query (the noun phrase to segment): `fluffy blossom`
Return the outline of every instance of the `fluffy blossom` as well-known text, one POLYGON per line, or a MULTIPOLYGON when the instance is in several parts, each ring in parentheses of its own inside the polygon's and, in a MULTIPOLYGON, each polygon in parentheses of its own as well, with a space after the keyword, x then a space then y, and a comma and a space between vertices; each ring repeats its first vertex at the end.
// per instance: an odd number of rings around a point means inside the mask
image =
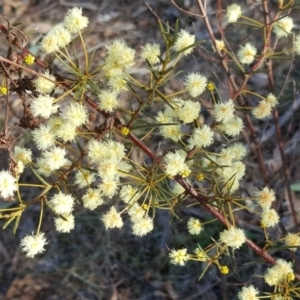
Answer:
POLYGON ((255 107, 252 111, 253 116, 257 119, 262 119, 270 115, 272 107, 270 103, 264 100, 262 100, 257 107, 255 107))
POLYGON ((141 57, 146 60, 148 60, 151 65, 154 65, 160 62, 159 57, 161 53, 160 52, 160 48, 159 44, 154 43, 152 44, 148 43, 144 46, 142 46, 141 51, 141 57))
POLYGON ((279 222, 279 217, 276 211, 273 209, 265 208, 267 209, 263 209, 261 216, 261 226, 265 228, 272 227, 276 226, 279 222))
POLYGON ((75 184, 76 184, 81 188, 85 187, 90 186, 93 181, 94 183, 95 178, 95 174, 90 172, 90 171, 83 169, 81 169, 77 171, 75 175, 75 184))
POLYGON ((65 148, 55 147, 53 147, 47 150, 48 151, 43 152, 42 157, 43 166, 51 171, 57 170, 62 167, 68 163, 68 160, 65 158, 66 152, 65 148))
POLYGON ((7 198, 13 196, 14 193, 17 189, 16 179, 10 174, 10 172, 2 170, 0 173, 0 194, 2 198, 7 198))
POLYGON ((183 176, 183 177, 187 177, 185 175, 187 172, 189 175, 190 171, 186 163, 185 162, 185 157, 181 155, 178 151, 177 151, 173 153, 171 152, 167 153, 164 157, 165 167, 165 171, 167 175, 172 177, 178 174, 183 176))
MULTIPOLYGON (((64 143, 74 141, 77 134, 76 128, 77 128, 76 124, 75 124, 72 122, 65 122, 62 118, 62 121, 64 121, 55 131, 57 138, 61 139, 64 143)), ((53 129, 54 131, 54 128, 53 129)))
POLYGON ((238 294, 238 299, 241 300, 258 300, 260 299, 256 296, 260 293, 259 292, 254 286, 250 285, 248 286, 244 286, 240 292, 238 294))
POLYGON ((101 189, 102 194, 110 199, 118 192, 118 181, 115 180, 110 178, 104 178, 102 182, 99 186, 100 191, 101 189))
POLYGON ((235 173, 235 178, 238 180, 242 179, 245 174, 246 168, 244 163, 240 161, 236 161, 232 163, 232 167, 235 173))
POLYGON ((204 91, 206 87, 207 83, 207 78, 199 73, 189 73, 185 78, 183 84, 188 91, 189 93, 192 97, 196 97, 202 94, 204 91))
POLYGON ((31 163, 32 159, 32 151, 30 149, 26 149, 23 147, 16 146, 14 147, 13 156, 16 161, 20 161, 25 165, 31 163))
POLYGON ((204 262, 208 260, 206 253, 200 248, 197 247, 194 251, 195 255, 196 253, 197 259, 198 261, 202 261, 204 262))
POLYGON ((245 243, 246 239, 245 235, 243 230, 238 228, 232 227, 229 228, 220 233, 220 239, 226 246, 231 247, 234 249, 238 249, 239 248, 245 243))
POLYGON ((135 222, 135 220, 140 219, 145 217, 146 213, 146 211, 137 203, 135 203, 129 207, 128 211, 128 215, 129 215, 132 222, 135 222))
POLYGON ((66 29, 63 25, 59 24, 59 25, 54 26, 51 31, 52 31, 53 35, 56 37, 57 43, 60 48, 62 48, 66 46, 70 43, 72 38, 71 35, 70 31, 66 29))
POLYGON ((120 228, 123 226, 123 222, 121 217, 119 213, 116 211, 115 207, 112 206, 108 212, 102 216, 102 220, 106 229, 119 228, 120 228))
POLYGON ((112 90, 106 90, 102 91, 101 92, 98 96, 100 100, 99 107, 103 110, 110 113, 114 111, 118 107, 119 103, 118 98, 118 94, 116 91, 112 90))
POLYGON ((238 161, 244 158, 246 154, 247 151, 245 146, 241 143, 234 143, 226 148, 222 148, 221 153, 220 151, 220 156, 218 160, 218 164, 223 165, 231 165, 233 161, 238 161), (219 160, 221 159, 222 161, 219 160))
POLYGON ((65 16, 64 20, 64 24, 65 28, 69 30, 70 33, 75 33, 87 27, 89 21, 87 17, 82 16, 82 8, 75 7, 73 8, 68 10, 65 16))
MULTIPOLYGON (((181 138, 182 134, 181 130, 181 126, 179 125, 165 125, 167 126, 162 126, 160 127, 160 131, 163 137, 170 139, 176 142, 178 142, 181 138)), ((171 118, 170 122, 174 122, 171 118)))
POLYGON ((45 150, 54 145, 55 143, 55 135, 53 131, 52 132, 52 127, 47 124, 46 125, 42 124, 41 123, 40 127, 32 131, 31 135, 32 133, 33 140, 39 150, 45 150))
POLYGON ((289 248, 289 250, 294 251, 296 251, 298 247, 299 249, 300 247, 300 238, 298 234, 296 234, 288 233, 288 234, 285 238, 285 243, 289 248))
MULTIPOLYGON (((218 39, 215 40, 216 48, 218 51, 222 51, 225 47, 225 44, 223 40, 216 40, 218 39)), ((215 49, 213 46, 213 50, 215 51, 215 49)))
POLYGON ((141 218, 133 218, 131 219, 133 223, 132 226, 133 233, 135 236, 139 236, 141 237, 147 234, 153 230, 153 220, 152 218, 148 216, 145 216, 141 218))
MULTIPOLYGON (((177 98, 171 99, 174 101, 175 107, 174 111, 172 111, 172 114, 184 123, 190 123, 194 121, 199 115, 201 106, 199 102, 195 102, 190 100, 182 100, 181 98, 175 97, 177 98)), ((168 111, 167 109, 166 112, 168 111)))
POLYGON ((105 61, 105 63, 103 67, 103 71, 105 72, 106 77, 110 78, 123 76, 122 75, 124 69, 125 70, 132 67, 134 64, 135 51, 126 45, 125 41, 123 40, 115 40, 111 45, 107 46, 108 55, 105 61))
POLYGON ((120 198, 123 202, 128 204, 129 203, 134 203, 140 196, 136 189, 134 188, 130 185, 123 185, 119 193, 120 198))
MULTIPOLYGON (((176 52, 180 51, 186 48, 187 47, 192 46, 195 42, 195 35, 190 34, 190 33, 185 30, 181 29, 180 31, 173 47, 176 52)), ((193 48, 194 47, 190 47, 190 48, 184 51, 183 54, 186 55, 190 54, 192 52, 193 48)))
POLYGON ((71 195, 62 193, 62 192, 57 193, 59 194, 55 194, 49 202, 55 213, 63 215, 70 215, 73 210, 75 200, 74 199, 71 195))
POLYGON ((62 116, 63 120, 64 120, 71 123, 75 126, 80 126, 84 124, 88 121, 88 114, 85 106, 77 102, 71 102, 69 106, 66 109, 62 116))
POLYGON ((264 187, 261 191, 257 191, 255 194, 256 200, 261 207, 267 209, 271 207, 273 201, 275 201, 275 194, 273 190, 268 188, 269 187, 264 187))
POLYGON ((289 276, 294 274, 292 267, 292 263, 286 261, 282 259, 278 259, 273 267, 269 268, 264 276, 264 279, 266 283, 270 286, 278 285, 280 283, 288 279, 289 276))
POLYGON ((266 96, 268 97, 264 100, 267 102, 271 105, 272 108, 276 106, 278 103, 277 98, 271 93, 270 93, 266 96))
POLYGON ((62 217, 58 217, 54 218, 54 221, 56 229, 59 232, 65 233, 69 233, 73 228, 74 230, 75 222, 74 217, 71 213, 70 215, 63 215, 62 217))
MULTIPOLYGON (((46 53, 48 54, 56 51, 63 47, 67 46, 71 41, 71 36, 70 31, 65 28, 64 26, 60 25, 56 25, 48 33, 43 39, 41 42, 41 50, 46 53)), ((49 85, 47 90, 43 91, 45 93, 50 93, 49 88, 50 90, 51 85, 49 85)))
POLYGON ((273 30, 275 34, 278 39, 283 37, 287 37, 291 32, 294 26, 293 20, 291 17, 287 16, 278 20, 274 25, 273 30))
POLYGON ((22 251, 25 252, 26 252, 26 256, 29 257, 33 258, 35 255, 41 253, 45 251, 45 245, 48 244, 44 233, 40 233, 36 235, 33 235, 35 234, 25 236, 21 241, 20 246, 22 251))
POLYGON ((250 64, 254 61, 257 50, 251 43, 246 43, 244 47, 241 47, 237 53, 237 56, 240 62, 243 64, 249 65, 250 64))
POLYGON ((234 103, 232 99, 230 99, 226 102, 224 102, 215 104, 213 112, 215 118, 217 122, 226 122, 230 120, 230 119, 234 117, 234 113, 235 109, 234 103))
POLYGON ((121 143, 116 142, 112 140, 103 141, 99 141, 92 139, 88 144, 87 149, 88 155, 92 163, 97 164, 99 164, 105 160, 114 160, 118 163, 124 158, 125 154, 125 148, 123 144, 121 143))
POLYGON ((174 249, 170 251, 169 256, 171 260, 171 263, 175 265, 179 265, 184 266, 189 259, 189 255, 187 253, 187 249, 185 248, 177 250, 174 249))
POLYGON ((191 137, 188 141, 189 145, 189 148, 193 148, 194 146, 201 147, 205 147, 210 146, 213 142, 213 137, 214 133, 212 129, 208 126, 206 125, 204 125, 200 128, 195 128, 191 137))
POLYGON ((217 127, 220 131, 225 133, 225 134, 229 136, 234 137, 240 134, 240 133, 243 128, 243 122, 241 118, 235 116, 223 124, 219 124, 217 127))
POLYGON ((122 162, 119 162, 114 159, 106 159, 99 163, 98 168, 98 173, 100 177, 104 179, 108 179, 112 180, 119 177, 118 170, 119 167, 122 162))
POLYGON ((239 160, 243 159, 246 155, 247 151, 246 146, 241 143, 234 143, 234 144, 228 147, 233 154, 234 156, 234 160, 239 160))
POLYGON ((84 207, 90 210, 94 210, 95 209, 102 204, 103 204, 104 201, 103 200, 101 191, 99 189, 95 189, 89 188, 83 196, 82 198, 83 204, 84 207))
POLYGON ((35 85, 38 92, 47 94, 51 92, 55 87, 55 80, 56 80, 54 75, 50 74, 49 70, 46 70, 42 75, 44 76, 38 76, 35 81, 35 85))
POLYGON ((230 152, 230 148, 224 148, 220 151, 220 155, 217 159, 217 164, 221 166, 231 166, 234 159, 234 155, 233 154, 231 150, 230 152))
POLYGON ((242 13, 241 8, 241 6, 236 4, 232 4, 228 6, 226 10, 226 14, 225 16, 228 23, 233 23, 237 21, 240 17, 242 13))
POLYGON ((43 118, 48 119, 51 115, 52 114, 57 112, 59 106, 57 105, 53 105, 55 98, 52 97, 48 95, 40 95, 36 98, 33 98, 32 102, 31 100, 30 108, 33 115, 33 116, 37 117, 39 116, 43 118))
POLYGON ((187 224, 188 232, 192 235, 196 235, 200 234, 203 229, 203 227, 201 223, 198 219, 192 217, 192 218, 189 219, 187 224))
POLYGON ((45 166, 44 161, 42 158, 38 158, 36 162, 38 166, 37 172, 45 177, 49 177, 54 172, 49 169, 49 168, 45 166))
POLYGON ((55 35, 52 34, 54 33, 50 31, 42 40, 40 45, 41 51, 46 52, 44 53, 49 54, 58 50, 59 48, 59 44, 58 46, 57 40, 55 35))
POLYGON ((113 90, 117 93, 119 93, 123 91, 127 91, 128 90, 127 83, 127 78, 125 73, 123 73, 118 76, 110 77, 108 80, 107 85, 113 90))

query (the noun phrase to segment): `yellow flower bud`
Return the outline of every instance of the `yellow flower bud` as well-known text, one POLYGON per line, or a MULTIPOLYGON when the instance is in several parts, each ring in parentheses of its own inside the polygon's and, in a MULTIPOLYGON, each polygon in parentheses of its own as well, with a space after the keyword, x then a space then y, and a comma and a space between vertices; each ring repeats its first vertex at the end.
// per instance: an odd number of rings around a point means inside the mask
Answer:
POLYGON ((0 86, 0 95, 6 95, 7 93, 7 88, 4 86, 0 86))
POLYGON ((199 173, 198 175, 197 173, 197 180, 201 181, 204 180, 205 177, 203 173, 199 173))
POLYGON ((224 275, 229 273, 229 268, 226 266, 220 266, 220 268, 219 268, 221 273, 224 274, 224 275))
POLYGON ((121 134, 125 136, 127 136, 130 132, 129 128, 125 127, 124 126, 121 130, 121 134))
POLYGON ((288 273, 287 276, 287 280, 289 281, 293 281, 295 278, 295 274, 293 273, 288 273))
POLYGON ((210 91, 214 90, 215 88, 214 84, 211 82, 210 81, 207 85, 207 89, 210 91))
POLYGON ((34 63, 35 59, 35 57, 30 54, 26 54, 24 57, 24 62, 28 65, 32 65, 34 63))

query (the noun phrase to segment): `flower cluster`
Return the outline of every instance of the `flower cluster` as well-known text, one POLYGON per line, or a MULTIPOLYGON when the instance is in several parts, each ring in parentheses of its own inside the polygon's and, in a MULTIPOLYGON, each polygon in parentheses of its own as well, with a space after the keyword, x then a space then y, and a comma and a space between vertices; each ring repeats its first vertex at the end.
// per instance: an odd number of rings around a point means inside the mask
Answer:
POLYGON ((268 227, 272 227, 278 224, 279 222, 279 217, 277 213, 274 209, 271 208, 272 203, 275 201, 275 194, 273 190, 268 188, 269 187, 265 187, 260 191, 256 191, 255 195, 255 199, 262 209, 261 218, 261 223, 262 227, 266 228, 268 227))
MULTIPOLYGON (((181 124, 187 124, 191 123, 199 117, 200 112, 201 108, 201 104, 197 101, 193 101, 189 99, 184 100, 183 98, 175 97, 171 99, 172 107, 166 105, 164 112, 159 111, 157 116, 156 121, 161 124, 160 129, 161 134, 166 138, 172 139, 176 142, 182 138, 181 124)), ((193 83, 189 80, 190 84, 188 88, 190 90, 197 88, 197 93, 199 93, 199 87, 192 86, 193 84, 197 85, 196 80, 197 76, 201 81, 201 77, 206 83, 206 79, 200 75, 196 75, 195 80, 193 83)), ((185 86, 188 86, 187 82, 185 86)), ((190 74, 194 76, 195 74, 190 74)), ((191 79, 191 76, 188 77, 191 79)), ((203 88, 201 92, 203 92, 203 88)))
POLYGON ((230 99, 226 102, 221 102, 214 105, 213 114, 213 115, 218 123, 219 123, 217 127, 220 131, 231 137, 234 137, 240 134, 240 133, 243 128, 243 122, 241 118, 236 116, 235 115, 235 109, 234 104, 232 99, 230 99))
POLYGON ((265 282, 270 286, 275 286, 286 281, 290 281, 292 278, 294 274, 292 267, 292 263, 286 261, 282 259, 278 259, 273 267, 269 268, 265 274, 264 277, 265 282))
POLYGON ((185 156, 179 151, 177 151, 173 153, 171 152, 167 153, 164 157, 165 167, 165 172, 168 176, 173 177, 178 174, 184 177, 188 176, 190 172, 190 170, 188 166, 185 162, 185 156))
POLYGON ((269 93, 267 97, 263 100, 259 102, 259 105, 255 107, 252 111, 253 116, 257 119, 262 119, 270 115, 272 110, 277 104, 277 98, 271 93, 269 93))
POLYGON ((55 52, 60 50, 58 49, 66 47, 71 41, 72 39, 72 34, 80 32, 83 29, 87 27, 88 23, 88 18, 82 15, 82 9, 75 7, 68 11, 65 17, 63 25, 57 25, 53 27, 50 31, 43 39, 40 46, 42 51, 48 54, 55 52))
POLYGON ((232 193, 239 188, 239 184, 241 180, 244 176, 246 172, 246 166, 241 160, 245 157, 246 153, 246 149, 244 145, 240 143, 235 143, 230 146, 222 148, 218 157, 215 158, 215 162, 217 166, 216 172, 220 180, 223 184, 223 189, 224 191, 232 193))

